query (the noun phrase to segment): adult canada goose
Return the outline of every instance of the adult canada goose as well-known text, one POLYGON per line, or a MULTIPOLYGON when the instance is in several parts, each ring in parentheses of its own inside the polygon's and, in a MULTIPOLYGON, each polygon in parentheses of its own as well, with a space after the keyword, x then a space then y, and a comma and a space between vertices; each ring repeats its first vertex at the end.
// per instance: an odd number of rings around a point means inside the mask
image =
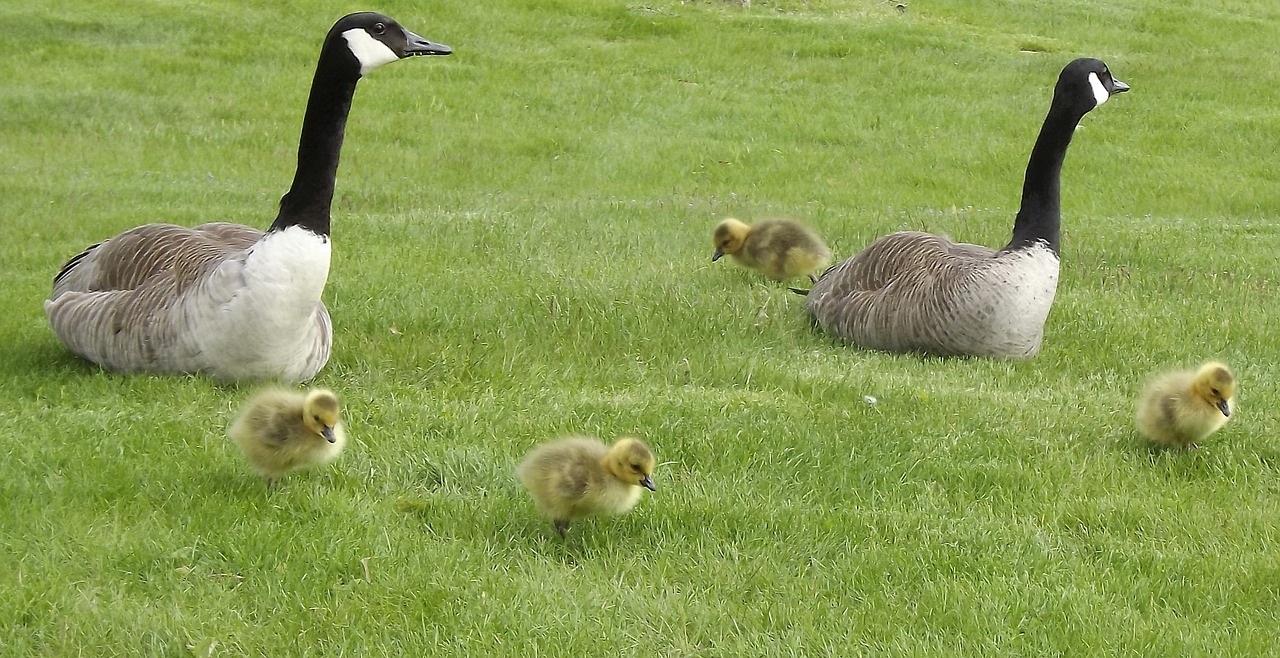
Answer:
POLYGON ((732 217, 721 220, 713 230, 712 239, 714 245, 713 262, 728 254, 737 264, 760 271, 767 277, 781 281, 803 276, 814 280, 813 273, 830 262, 831 252, 814 231, 800 223, 789 219, 764 219, 750 226, 732 217))
POLYGON ((862 347, 887 351, 1016 358, 1031 357, 1039 351, 1047 318, 1056 292, 1059 272, 1060 176, 1062 164, 1074 131, 1083 116, 1115 94, 1129 90, 1129 86, 1113 77, 1104 62, 1083 57, 1068 64, 1058 78, 1051 105, 1026 167, 1021 206, 1015 220, 1011 241, 998 251, 984 246, 952 242, 944 237, 918 232, 901 232, 882 237, 857 254, 831 267, 808 292, 806 306, 817 323, 825 330, 862 347))
POLYGON ((569 437, 541 445, 529 453, 518 468, 518 477, 531 494, 540 510, 552 520, 559 534, 564 537, 574 519, 586 516, 625 513, 639 501, 642 487, 656 491, 651 475, 655 465, 654 455, 642 441, 628 437, 620 438, 610 447, 591 437, 569 437))
POLYGON ((229 428, 228 435, 243 451, 256 472, 266 477, 272 485, 290 471, 326 464, 336 459, 343 450, 346 440, 345 430, 340 420, 340 405, 335 393, 325 389, 315 389, 304 394, 283 388, 269 388, 255 394, 229 428))
POLYGON ((1152 442, 1170 447, 1192 447, 1227 423, 1234 410, 1234 398, 1237 386, 1234 375, 1226 365, 1216 362, 1207 362, 1195 371, 1182 371, 1167 373, 1153 378, 1144 388, 1137 401, 1136 419, 1139 430, 1152 442))
POLYGON ((279 377, 289 383, 310 379, 325 365, 330 355, 332 330, 327 310, 321 300, 330 264, 330 211, 344 130, 356 85, 361 76, 386 63, 415 55, 448 55, 450 47, 427 41, 382 14, 363 12, 343 16, 327 34, 320 53, 302 126, 295 177, 268 231, 231 223, 212 223, 189 228, 167 224, 146 224, 94 245, 68 261, 56 277, 44 310, 56 335, 71 351, 109 370, 122 373, 202 373, 223 381, 279 377))

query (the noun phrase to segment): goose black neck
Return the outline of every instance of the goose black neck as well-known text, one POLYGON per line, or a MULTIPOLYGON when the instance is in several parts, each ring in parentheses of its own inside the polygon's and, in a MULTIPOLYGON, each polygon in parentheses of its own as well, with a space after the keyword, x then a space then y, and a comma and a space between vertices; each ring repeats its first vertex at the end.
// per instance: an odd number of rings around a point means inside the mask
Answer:
POLYGON ((1025 174, 1021 206, 1016 218, 1011 242, 1005 247, 1006 251, 1029 247, 1039 242, 1045 243, 1055 255, 1059 255, 1060 239, 1060 176, 1063 163, 1075 129, 1083 115, 1054 107, 1048 114, 1031 153, 1025 174))
POLYGON ((342 49, 325 47, 318 62, 305 113, 299 144, 297 169, 290 190, 281 198, 279 212, 270 230, 281 230, 294 226, 303 227, 319 235, 328 236, 330 231, 330 211, 345 128, 355 89, 360 76, 341 61, 342 49))

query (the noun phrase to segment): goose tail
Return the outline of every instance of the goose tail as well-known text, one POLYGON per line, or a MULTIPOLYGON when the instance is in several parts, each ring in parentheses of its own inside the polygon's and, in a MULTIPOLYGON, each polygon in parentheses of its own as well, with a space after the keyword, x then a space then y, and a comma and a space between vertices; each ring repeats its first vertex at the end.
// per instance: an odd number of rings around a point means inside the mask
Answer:
POLYGON ((55 286, 63 279, 82 261, 103 243, 100 242, 92 245, 66 262, 55 277, 53 281, 55 286))

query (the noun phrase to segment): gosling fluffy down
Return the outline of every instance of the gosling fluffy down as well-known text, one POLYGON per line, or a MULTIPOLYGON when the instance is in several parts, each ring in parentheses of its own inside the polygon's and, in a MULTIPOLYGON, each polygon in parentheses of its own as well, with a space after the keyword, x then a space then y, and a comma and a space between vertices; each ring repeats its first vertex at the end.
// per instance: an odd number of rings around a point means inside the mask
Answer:
POLYGON ((573 520, 587 516, 624 513, 634 507, 641 497, 641 487, 656 491, 651 475, 655 466, 655 458, 647 446, 636 438, 622 437, 610 447, 595 438, 576 436, 554 441, 538 446, 527 455, 518 468, 518 477, 531 494, 542 513, 551 518, 561 537, 565 536, 573 520))
POLYGON ((1237 386, 1233 373, 1226 365, 1216 362, 1207 362, 1194 371, 1182 371, 1166 373, 1149 381, 1138 398, 1136 415, 1138 428, 1152 443, 1179 448, 1192 447, 1227 423, 1235 409, 1234 398, 1237 386))
POLYGON ((229 438, 242 449, 254 470, 267 478, 273 484, 288 472, 330 463, 338 457, 346 443, 345 431, 340 419, 340 405, 337 397, 331 390, 315 389, 304 394, 283 388, 269 388, 256 393, 228 429, 229 438))
POLYGON ((727 254, 739 265, 758 270, 769 278, 781 281, 806 276, 816 282, 815 272, 826 265, 831 260, 831 252, 814 231, 796 221, 787 219, 764 219, 750 226, 734 218, 725 218, 713 229, 712 240, 714 245, 713 262, 727 254))

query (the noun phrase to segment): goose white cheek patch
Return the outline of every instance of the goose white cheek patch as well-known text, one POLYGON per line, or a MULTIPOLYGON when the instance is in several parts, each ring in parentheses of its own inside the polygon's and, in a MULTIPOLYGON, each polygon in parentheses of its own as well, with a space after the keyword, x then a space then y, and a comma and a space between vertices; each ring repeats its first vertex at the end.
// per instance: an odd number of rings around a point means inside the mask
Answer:
POLYGON ((1109 94, 1105 87, 1101 82, 1097 74, 1091 71, 1089 78, 1090 85, 1094 94, 1097 107, 1108 101, 1109 94))
POLYGON ((361 64, 360 74, 364 75, 378 67, 400 58, 387 46, 373 37, 362 28, 354 28, 343 32, 342 35, 346 40, 349 48, 361 64))

